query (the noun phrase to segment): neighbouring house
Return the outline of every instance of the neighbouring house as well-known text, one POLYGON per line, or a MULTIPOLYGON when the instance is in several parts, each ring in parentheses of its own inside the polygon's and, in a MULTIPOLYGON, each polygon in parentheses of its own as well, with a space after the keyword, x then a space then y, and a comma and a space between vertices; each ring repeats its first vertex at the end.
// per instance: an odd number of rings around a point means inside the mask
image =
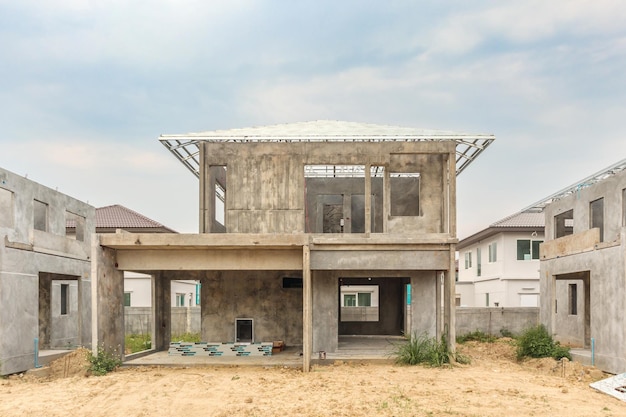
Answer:
POLYGON ((573 355, 576 360, 592 363, 604 371, 616 374, 626 372, 626 328, 624 320, 626 313, 626 159, 619 162, 560 191, 545 201, 545 241, 541 246, 540 272, 541 276, 541 304, 540 319, 555 339, 574 348, 573 355))
POLYGON ((74 348, 78 346, 91 346, 92 325, 91 316, 91 240, 94 229, 95 208, 90 205, 6 170, 0 169, 0 375, 22 372, 35 366, 37 362, 37 351, 42 350, 74 348), (73 234, 66 234, 66 222, 71 222, 75 225, 73 234))
MULTIPOLYGON (((118 204, 96 208, 95 217, 96 233, 114 233, 118 230, 134 233, 177 233, 176 231, 131 209, 118 204)), ((124 278, 124 306, 131 307, 152 307, 152 276, 131 271, 125 271, 124 278)), ((199 296, 200 284, 196 280, 172 280, 171 287, 171 306, 176 307, 199 306, 199 296)), ((72 235, 75 231, 74 224, 70 222, 67 226, 67 235, 72 235)))
POLYGON ((170 290, 172 280, 191 277, 201 282, 201 336, 205 342, 270 342, 275 340, 302 347, 303 370, 308 371, 316 353, 340 351, 339 342, 347 336, 400 336, 405 331, 437 337, 445 336, 451 350, 455 345, 456 178, 494 139, 494 135, 479 135, 335 121, 319 121, 259 127, 161 136, 160 140, 200 181, 200 234, 164 234, 130 233, 99 234, 92 254, 96 295, 94 344, 109 346, 123 345, 123 270, 151 274, 155 290, 155 330, 152 347, 161 351, 170 348, 170 290), (410 315, 406 303, 408 284, 411 289, 410 315))
POLYGON ((492 224, 488 227, 460 241, 457 246, 459 254, 459 277, 456 286, 456 305, 463 307, 538 307, 540 286, 539 275, 539 246, 544 240, 544 216, 543 211, 531 208, 514 214, 492 224))

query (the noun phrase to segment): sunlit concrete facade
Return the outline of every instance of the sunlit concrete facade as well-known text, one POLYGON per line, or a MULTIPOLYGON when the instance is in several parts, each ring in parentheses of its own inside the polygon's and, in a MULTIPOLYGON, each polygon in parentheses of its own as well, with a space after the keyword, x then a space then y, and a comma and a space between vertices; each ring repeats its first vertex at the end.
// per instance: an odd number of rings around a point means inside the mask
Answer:
POLYGON ((592 363, 601 369, 616 374, 626 372, 626 328, 623 323, 626 312, 626 169, 626 159, 621 163, 573 186, 570 192, 548 205, 545 210, 546 228, 546 241, 541 247, 541 321, 557 340, 574 348, 574 359, 592 363))
POLYGON ((74 348, 78 346, 91 346, 91 277, 90 273, 91 237, 94 226, 94 208, 73 198, 0 168, 0 375, 24 371, 35 366, 36 360, 35 350, 74 348), (76 232, 72 235, 65 235, 67 222, 74 224, 76 232))

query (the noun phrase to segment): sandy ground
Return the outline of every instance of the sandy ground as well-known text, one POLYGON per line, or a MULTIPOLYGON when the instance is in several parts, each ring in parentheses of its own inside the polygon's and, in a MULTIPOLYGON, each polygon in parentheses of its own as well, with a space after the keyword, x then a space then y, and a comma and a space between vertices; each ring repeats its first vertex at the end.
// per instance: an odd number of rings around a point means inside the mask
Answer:
POLYGON ((590 388, 589 383, 607 376, 598 371, 573 362, 557 362, 551 359, 531 360, 519 363, 514 360, 514 348, 509 341, 501 340, 490 344, 471 342, 458 346, 459 351, 472 358, 472 364, 437 369, 414 366, 334 363, 328 366, 315 366, 309 374, 291 368, 234 367, 203 367, 169 368, 158 367, 124 368, 102 377, 86 376, 84 351, 77 351, 52 363, 50 376, 41 379, 28 375, 16 375, 0 380, 0 416, 139 416, 358 416, 362 415, 397 416, 626 416, 626 403, 590 388))

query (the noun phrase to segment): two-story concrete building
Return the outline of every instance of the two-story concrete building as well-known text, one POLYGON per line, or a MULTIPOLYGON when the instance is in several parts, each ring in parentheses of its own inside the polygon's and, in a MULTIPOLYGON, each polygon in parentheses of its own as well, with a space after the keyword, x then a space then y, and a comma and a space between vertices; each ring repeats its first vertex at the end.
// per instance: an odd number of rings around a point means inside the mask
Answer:
POLYGON ((74 348, 78 346, 91 346, 91 239, 94 228, 94 207, 6 170, 0 168, 0 375, 20 372, 34 367, 37 362, 36 351, 41 350, 74 348), (66 235, 66 225, 69 221, 75 225, 75 233, 66 235))
POLYGON ((347 335, 402 335, 406 322, 406 287, 411 284, 410 333, 445 336, 454 350, 454 320, 456 228, 456 176, 495 139, 492 135, 477 135, 333 121, 320 121, 260 127, 163 136, 159 139, 199 180, 200 235, 123 233, 99 236, 93 250, 95 286, 98 296, 94 306, 94 344, 123 345, 123 270, 141 272, 152 275, 156 298, 153 346, 160 351, 169 348, 169 283, 182 275, 202 281, 201 303, 202 339, 208 341, 284 341, 288 345, 302 345, 304 370, 308 370, 314 353, 338 351, 340 339, 347 335), (342 309, 367 307, 367 314, 342 314, 342 309))
POLYGON ((546 240, 541 246, 541 305, 540 320, 557 340, 574 347, 573 355, 576 359, 593 363, 603 370, 613 373, 622 373, 626 371, 626 327, 623 322, 626 311, 626 159, 572 185, 552 196, 545 202, 546 240))

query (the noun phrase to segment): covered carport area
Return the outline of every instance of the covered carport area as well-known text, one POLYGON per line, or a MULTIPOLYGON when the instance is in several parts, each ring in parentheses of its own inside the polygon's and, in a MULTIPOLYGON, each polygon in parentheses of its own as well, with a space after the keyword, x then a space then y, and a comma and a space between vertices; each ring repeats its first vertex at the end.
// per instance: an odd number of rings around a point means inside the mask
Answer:
MULTIPOLYGON (((201 303, 201 335, 205 342, 234 342, 238 337, 236 323, 239 318, 251 319, 254 323, 253 340, 260 342, 284 340, 290 345, 302 345, 302 367, 306 372, 319 352, 340 353, 339 339, 340 329, 339 283, 341 278, 371 277, 412 284, 415 303, 411 303, 410 333, 426 333, 439 338, 444 330, 454 350, 454 274, 454 239, 428 235, 417 237, 378 235, 360 239, 303 234, 140 234, 120 232, 95 236, 92 252, 92 316, 92 346, 108 349, 118 348, 123 359, 124 338, 123 271, 145 272, 153 275, 153 351, 168 350, 170 343, 170 281, 180 273, 194 271, 194 276, 202 282, 201 303)), ((404 306, 404 297, 397 296, 396 301, 404 306)), ((402 334, 402 328, 398 328, 394 335, 402 334)))

